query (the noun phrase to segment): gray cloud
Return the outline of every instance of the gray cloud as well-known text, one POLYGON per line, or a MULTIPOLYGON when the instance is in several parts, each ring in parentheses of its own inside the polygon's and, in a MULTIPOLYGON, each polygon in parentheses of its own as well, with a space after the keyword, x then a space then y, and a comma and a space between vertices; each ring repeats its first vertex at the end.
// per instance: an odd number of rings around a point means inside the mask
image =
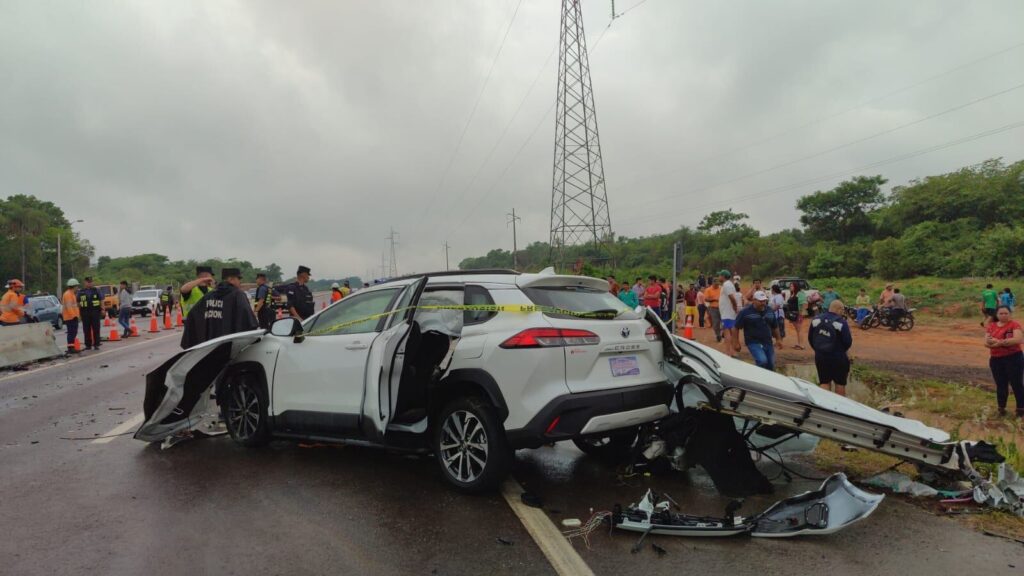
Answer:
MULTIPOLYGON (((554 120, 549 117, 534 131, 554 99, 555 61, 542 68, 557 43, 559 2, 524 0, 449 173, 442 178, 518 0, 391 2, 226 2, 120 3, 8 2, 0 5, 0 184, 5 194, 30 193, 60 204, 102 254, 117 256, 151 251, 177 258, 231 256, 292 268, 304 262, 319 276, 362 274, 379 265, 389 226, 402 233, 398 264, 403 272, 443 267, 443 241, 451 243, 453 260, 512 244, 503 215, 514 207, 522 217, 521 242, 547 239, 554 120), (522 109, 500 143, 498 137, 523 100, 522 109)), ((710 210, 733 206, 751 214, 753 224, 768 232, 797 224, 793 204, 800 195, 836 184, 841 177, 763 194, 1024 119, 1024 89, 806 161, 793 161, 921 118, 1024 82, 1023 46, 863 106, 856 106, 1018 43, 1024 7, 1020 2, 714 2, 649 0, 608 26, 608 2, 583 0, 590 43, 601 37, 591 61, 614 230, 640 236, 695 223, 710 210)), ((994 157, 1024 158, 1024 138, 1020 129, 877 168, 894 184, 994 157)))

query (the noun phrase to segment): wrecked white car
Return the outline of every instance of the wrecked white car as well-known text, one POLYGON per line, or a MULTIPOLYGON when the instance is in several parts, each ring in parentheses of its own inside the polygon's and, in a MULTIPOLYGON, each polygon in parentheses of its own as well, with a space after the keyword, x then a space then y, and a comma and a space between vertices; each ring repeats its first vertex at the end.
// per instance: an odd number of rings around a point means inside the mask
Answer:
POLYGON ((663 337, 641 311, 630 309, 609 293, 606 281, 586 277, 492 271, 426 274, 394 280, 352 294, 301 323, 290 319, 278 320, 269 332, 257 331, 224 336, 181 353, 147 376, 145 422, 134 437, 156 443, 207 430, 222 419, 233 439, 249 447, 264 444, 273 437, 356 443, 433 452, 447 481, 465 491, 495 487, 508 473, 515 450, 634 427, 667 416, 674 389, 663 373, 663 337))

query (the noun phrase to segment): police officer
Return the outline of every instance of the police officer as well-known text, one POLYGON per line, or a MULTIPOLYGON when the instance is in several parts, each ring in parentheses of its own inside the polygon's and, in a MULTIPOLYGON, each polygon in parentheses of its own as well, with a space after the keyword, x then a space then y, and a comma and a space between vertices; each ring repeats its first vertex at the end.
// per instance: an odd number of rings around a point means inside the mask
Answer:
POLYGON ((296 281, 286 287, 285 292, 287 297, 290 315, 296 319, 303 320, 307 318, 313 314, 315 309, 313 297, 312 293, 306 285, 309 281, 311 272, 310 268, 300 265, 297 270, 296 281))
POLYGON ((266 274, 262 273, 258 273, 256 279, 257 285, 255 295, 255 311, 260 328, 265 329, 269 329, 275 318, 273 307, 273 296, 267 282, 266 274))
POLYGON ((160 309, 160 316, 170 315, 171 313, 173 303, 172 286, 166 286, 165 290, 161 294, 159 299, 160 309))
POLYGON ((98 350, 101 346, 100 323, 105 309, 103 296, 94 285, 91 277, 84 277, 84 288, 78 289, 78 305, 82 322, 85 350, 93 349, 98 350))
POLYGON ((196 271, 197 278, 181 286, 180 291, 180 304, 183 316, 187 318, 189 312, 212 288, 215 284, 212 267, 208 266, 197 266, 196 271))

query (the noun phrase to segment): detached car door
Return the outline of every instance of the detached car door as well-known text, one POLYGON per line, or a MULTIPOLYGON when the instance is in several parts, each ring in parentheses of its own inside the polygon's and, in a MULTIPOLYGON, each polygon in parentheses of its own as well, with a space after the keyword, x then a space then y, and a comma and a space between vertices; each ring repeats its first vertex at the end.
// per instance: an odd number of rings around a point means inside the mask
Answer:
POLYGON ((273 377, 272 402, 276 428, 283 432, 341 435, 352 435, 358 431, 367 371, 368 357, 373 344, 388 321, 388 312, 403 291, 404 285, 391 288, 373 290, 352 294, 306 322, 303 334, 282 344, 273 377))

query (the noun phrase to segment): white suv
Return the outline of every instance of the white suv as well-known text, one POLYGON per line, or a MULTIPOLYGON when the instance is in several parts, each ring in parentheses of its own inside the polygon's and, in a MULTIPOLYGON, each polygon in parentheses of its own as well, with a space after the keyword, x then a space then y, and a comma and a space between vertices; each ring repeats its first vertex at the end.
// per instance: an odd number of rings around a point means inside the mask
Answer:
POLYGON ((667 416, 674 389, 662 371, 665 347, 672 348, 671 338, 649 312, 630 309, 609 293, 605 280, 574 276, 483 271, 418 275, 394 280, 356 292, 301 323, 290 319, 278 320, 269 332, 254 331, 219 338, 179 354, 147 376, 146 421, 134 437, 156 442, 190 430, 201 430, 215 422, 216 411, 206 391, 214 385, 222 417, 233 439, 247 446, 261 445, 275 437, 363 443, 433 452, 447 481, 470 492, 494 487, 509 472, 513 450, 573 439, 583 448, 597 450, 601 444, 586 440, 613 437, 610 433, 667 416))

